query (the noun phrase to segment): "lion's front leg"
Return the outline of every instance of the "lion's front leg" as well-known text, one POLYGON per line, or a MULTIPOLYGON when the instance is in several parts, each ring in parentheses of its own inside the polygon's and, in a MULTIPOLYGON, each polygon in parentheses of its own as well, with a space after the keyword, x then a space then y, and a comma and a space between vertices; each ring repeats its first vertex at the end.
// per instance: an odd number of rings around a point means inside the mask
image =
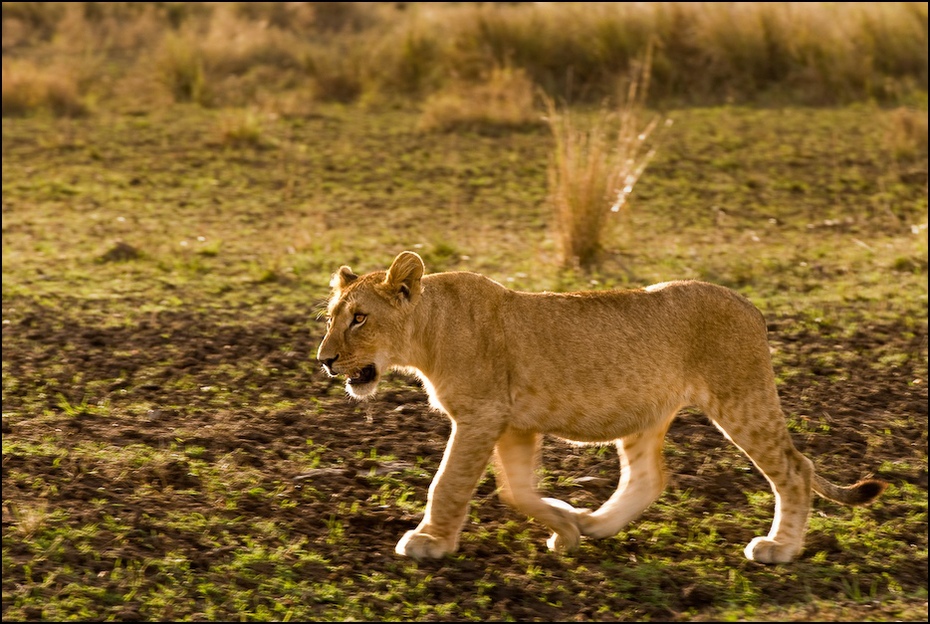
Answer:
POLYGON ((499 435, 498 431, 489 432, 486 428, 469 425, 460 425, 453 422, 452 432, 438 471, 431 484, 424 518, 416 529, 407 532, 398 543, 395 550, 398 554, 418 559, 435 559, 455 551, 458 545, 458 537, 466 516, 468 505, 479 479, 487 467, 492 450, 499 435))

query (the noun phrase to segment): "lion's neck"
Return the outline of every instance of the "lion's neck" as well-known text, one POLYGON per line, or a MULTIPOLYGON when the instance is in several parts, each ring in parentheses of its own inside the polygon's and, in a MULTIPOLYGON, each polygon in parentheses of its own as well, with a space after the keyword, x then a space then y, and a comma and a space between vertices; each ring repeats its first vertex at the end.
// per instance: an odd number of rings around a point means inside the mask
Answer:
POLYGON ((480 275, 468 273, 431 274, 424 279, 424 289, 408 323, 407 352, 403 366, 415 368, 434 383, 451 374, 467 374, 494 340, 497 315, 489 313, 498 306, 497 300, 508 291, 501 285, 480 275))
POLYGON ((440 366, 443 358, 447 357, 438 346, 442 344, 443 328, 450 325, 450 319, 454 317, 454 311, 450 310, 446 300, 427 285, 411 316, 408 326, 406 366, 413 367, 428 377, 433 376, 440 366))

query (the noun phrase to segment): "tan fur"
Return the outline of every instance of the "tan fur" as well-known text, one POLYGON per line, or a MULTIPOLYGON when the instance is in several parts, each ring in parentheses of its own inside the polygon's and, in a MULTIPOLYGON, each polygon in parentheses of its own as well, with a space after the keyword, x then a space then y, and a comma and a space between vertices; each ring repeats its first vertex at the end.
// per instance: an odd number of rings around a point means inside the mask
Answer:
POLYGON ((555 531, 548 545, 558 552, 576 547, 582 535, 597 538, 615 535, 661 494, 665 485, 661 445, 673 417, 684 406, 698 406, 755 464, 771 484, 776 500, 774 523, 768 536, 754 538, 743 551, 749 559, 767 563, 789 562, 801 551, 813 492, 845 504, 864 504, 880 494, 885 484, 871 479, 843 489, 816 475, 811 461, 796 450, 789 436, 778 400, 763 317, 745 298, 726 288, 695 281, 670 282, 641 289, 558 294, 516 292, 475 273, 453 272, 424 276, 424 262, 413 252, 401 252, 388 270, 357 276, 346 266, 333 275, 327 333, 317 354, 330 375, 346 374, 349 394, 360 398, 374 393, 382 372, 394 368, 418 374, 429 394, 431 404, 452 418, 452 433, 429 495, 423 522, 399 541, 396 552, 416 558, 437 558, 454 551, 477 482, 492 458, 501 499, 555 531), (616 443, 622 474, 616 493, 594 512, 539 495, 536 474, 541 439, 544 433, 583 443, 616 443))

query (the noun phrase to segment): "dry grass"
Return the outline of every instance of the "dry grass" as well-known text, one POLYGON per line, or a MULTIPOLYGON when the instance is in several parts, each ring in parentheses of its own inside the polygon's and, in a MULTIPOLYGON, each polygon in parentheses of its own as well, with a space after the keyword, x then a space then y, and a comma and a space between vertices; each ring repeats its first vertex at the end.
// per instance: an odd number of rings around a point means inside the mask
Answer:
POLYGON ((193 102, 203 104, 207 103, 209 99, 202 54, 198 47, 186 39, 176 36, 169 36, 165 40, 157 62, 157 71, 160 82, 167 88, 175 102, 193 102))
POLYGON ((8 62, 4 60, 2 70, 2 116, 7 117, 22 116, 45 112, 57 117, 81 117, 88 113, 89 109, 79 91, 76 78, 71 74, 57 68, 41 69, 31 62, 8 62))
POLYGON ((453 19, 436 16, 436 25, 450 41, 448 63, 465 71, 501 62, 521 68, 550 94, 570 101, 591 100, 610 94, 612 81, 628 72, 634 59, 643 55, 650 39, 656 41, 652 96, 693 101, 798 101, 821 104, 868 98, 892 99, 915 87, 927 89, 927 3, 687 3, 544 3, 503 7, 495 3, 460 8, 453 19))
POLYGON ((348 45, 345 40, 308 52, 305 60, 309 79, 313 86, 314 97, 323 102, 339 102, 348 103, 359 99, 363 93, 365 81, 363 70, 366 64, 362 56, 354 46, 348 45))
MULTIPOLYGON (((36 504, 29 506, 23 505, 14 507, 9 505, 8 508, 12 519, 15 518, 15 522, 11 524, 16 534, 22 538, 29 538, 33 536, 37 533, 47 528, 49 518, 51 514, 48 510, 48 501, 40 500, 36 504)), ((4 514, 5 516, 7 511, 5 508, 4 514)))
POLYGON ((502 128, 518 128, 541 124, 543 120, 535 104, 535 86, 522 70, 509 68, 495 68, 485 80, 476 84, 468 83, 457 83, 446 89, 429 97, 425 102, 419 124, 422 130, 451 131, 460 129, 483 130, 502 128))
POLYGON ((603 249, 603 237, 608 218, 625 206, 627 199, 655 152, 647 144, 660 119, 656 116, 646 121, 645 104, 648 88, 648 77, 651 58, 647 57, 639 72, 631 81, 625 98, 616 112, 605 112, 587 129, 580 128, 567 110, 559 111, 553 101, 547 98, 548 120, 555 139, 555 146, 549 169, 549 200, 553 207, 556 235, 559 245, 560 258, 563 265, 586 268, 596 264, 603 249))
MULTIPOLYGON (((173 99, 219 106, 249 106, 270 91, 312 87, 317 100, 371 103, 424 100, 431 95, 485 81, 497 67, 518 71, 550 96, 570 102, 594 102, 612 94, 614 82, 628 73, 651 39, 656 41, 651 97, 687 102, 760 101, 828 104, 867 99, 895 102, 927 86, 927 3, 278 3, 16 3, 3 3, 3 59, 27 60, 44 67, 86 55, 107 60, 78 92, 118 106, 115 96, 141 92, 141 78, 163 89, 166 83, 173 99)), ((153 107, 162 106, 162 98, 149 98, 153 107)))
POLYGON ((885 136, 886 147, 898 158, 907 159, 922 156, 926 157, 928 150, 928 120, 927 111, 904 107, 899 107, 891 113, 885 136))
POLYGON ((257 147, 264 144, 262 120, 259 113, 250 109, 243 109, 239 110, 230 110, 221 115, 218 125, 218 130, 221 142, 227 145, 238 147, 248 146, 257 147))

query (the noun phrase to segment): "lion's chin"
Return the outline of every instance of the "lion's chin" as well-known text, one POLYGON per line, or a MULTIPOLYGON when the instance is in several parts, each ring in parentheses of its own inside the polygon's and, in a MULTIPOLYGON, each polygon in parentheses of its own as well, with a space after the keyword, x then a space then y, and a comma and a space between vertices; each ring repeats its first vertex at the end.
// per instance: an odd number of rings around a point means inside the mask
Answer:
POLYGON ((381 375, 374 364, 369 364, 352 376, 348 377, 346 385, 347 392, 352 396, 356 398, 363 398, 373 395, 376 391, 381 375))
POLYGON ((364 384, 354 383, 346 383, 346 389, 348 394, 355 398, 360 399, 372 396, 377 392, 378 380, 364 384))

